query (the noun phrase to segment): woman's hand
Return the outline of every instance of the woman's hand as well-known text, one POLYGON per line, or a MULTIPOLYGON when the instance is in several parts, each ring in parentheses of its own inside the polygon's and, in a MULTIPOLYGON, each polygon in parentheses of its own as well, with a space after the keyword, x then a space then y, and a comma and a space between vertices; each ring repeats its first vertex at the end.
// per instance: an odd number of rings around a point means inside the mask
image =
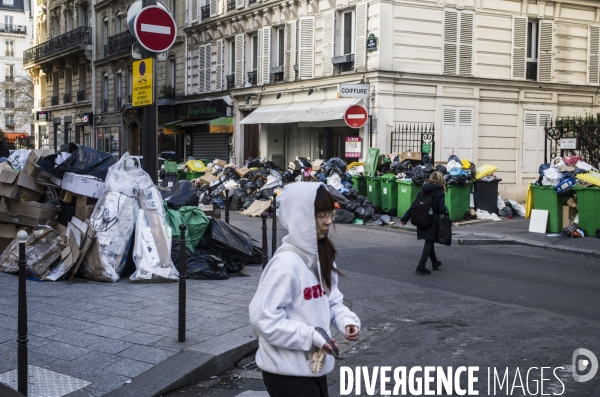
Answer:
POLYGON ((347 325, 345 328, 345 338, 348 340, 353 341, 358 340, 359 336, 359 330, 357 326, 355 325, 347 325))

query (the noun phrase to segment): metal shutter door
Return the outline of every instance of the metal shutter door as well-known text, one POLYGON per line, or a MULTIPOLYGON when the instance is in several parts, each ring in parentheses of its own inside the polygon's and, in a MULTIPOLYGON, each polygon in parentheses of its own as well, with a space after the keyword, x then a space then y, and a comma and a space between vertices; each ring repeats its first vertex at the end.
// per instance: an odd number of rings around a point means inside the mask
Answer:
POLYGON ((191 132, 192 138, 192 154, 195 159, 207 159, 211 160, 218 159, 229 161, 229 140, 230 134, 210 134, 208 124, 193 127, 191 132))

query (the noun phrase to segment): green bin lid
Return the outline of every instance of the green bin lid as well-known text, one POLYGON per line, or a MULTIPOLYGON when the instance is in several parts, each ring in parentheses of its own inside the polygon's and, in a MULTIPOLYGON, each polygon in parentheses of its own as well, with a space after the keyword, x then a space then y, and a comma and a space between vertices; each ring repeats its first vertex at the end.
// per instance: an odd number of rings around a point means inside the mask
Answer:
POLYGON ((369 176, 373 176, 376 174, 377 166, 380 150, 379 148, 369 148, 368 150, 366 159, 365 164, 365 174, 369 176))
POLYGON ((164 169, 166 173, 177 173, 178 164, 176 162, 166 161, 164 163, 164 169))
POLYGON ((387 182, 393 181, 395 178, 395 174, 389 173, 388 174, 382 175, 381 178, 387 182))

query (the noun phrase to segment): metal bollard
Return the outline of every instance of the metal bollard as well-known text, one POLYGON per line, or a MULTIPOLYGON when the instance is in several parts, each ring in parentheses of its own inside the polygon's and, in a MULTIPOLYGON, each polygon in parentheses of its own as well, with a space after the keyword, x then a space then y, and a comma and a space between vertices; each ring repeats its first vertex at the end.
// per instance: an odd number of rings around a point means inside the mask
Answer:
POLYGON ((262 221, 262 265, 263 269, 265 268, 268 261, 268 250, 267 229, 267 215, 264 211, 261 215, 262 221))
POLYGON ((273 220, 272 227, 272 256, 274 256, 277 248, 277 213, 276 198, 277 196, 274 192, 273 196, 272 207, 273 220))
POLYGON ((225 189, 225 221, 228 225, 229 223, 229 189, 225 189))
POLYGON ((26 284, 26 267, 27 263, 26 259, 25 246, 28 237, 26 232, 22 230, 17 233, 17 240, 19 244, 19 273, 18 296, 18 382, 18 391, 26 397, 28 393, 28 355, 27 318, 27 307, 26 284))
POLYGON ((186 280, 187 276, 186 267, 186 248, 185 246, 186 242, 185 237, 186 225, 181 223, 179 227, 180 231, 180 253, 179 276, 179 329, 178 342, 185 342, 186 324, 186 280))

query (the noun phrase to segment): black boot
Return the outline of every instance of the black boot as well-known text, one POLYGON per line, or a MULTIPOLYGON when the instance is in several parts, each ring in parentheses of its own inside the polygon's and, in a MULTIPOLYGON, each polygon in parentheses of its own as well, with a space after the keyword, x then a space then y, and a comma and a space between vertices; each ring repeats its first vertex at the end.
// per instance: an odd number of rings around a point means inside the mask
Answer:
POLYGON ((416 269, 415 273, 419 275, 427 275, 431 273, 431 271, 430 271, 424 266, 419 265, 416 269))
POLYGON ((441 261, 437 261, 432 264, 432 266, 433 270, 437 270, 442 266, 442 262, 441 261))

